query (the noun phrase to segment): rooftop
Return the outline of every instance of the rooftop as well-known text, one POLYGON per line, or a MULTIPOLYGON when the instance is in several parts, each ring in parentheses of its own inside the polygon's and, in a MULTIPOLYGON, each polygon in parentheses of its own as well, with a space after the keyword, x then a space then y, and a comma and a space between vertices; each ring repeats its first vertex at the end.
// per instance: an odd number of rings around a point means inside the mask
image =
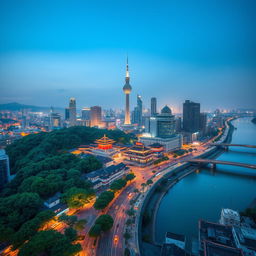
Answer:
POLYGON ((56 200, 60 199, 61 194, 62 193, 58 192, 56 193, 51 197, 49 197, 46 201, 45 199, 45 203, 50 204, 56 201, 56 200))
POLYGON ((199 223, 199 238, 202 243, 206 240, 216 243, 231 247, 235 247, 235 244, 232 232, 232 227, 223 225, 217 223, 213 223, 202 220, 200 220, 199 223))
POLYGON ((214 243, 209 241, 205 241, 204 244, 204 256, 243 256, 243 252, 239 249, 222 245, 214 243))
POLYGON ((124 163, 120 163, 116 165, 111 165, 111 166, 94 171, 87 174, 83 175, 83 177, 90 178, 100 177, 101 178, 106 178, 116 173, 125 168, 126 168, 126 165, 124 163))
POLYGON ((184 256, 186 255, 184 250, 173 244, 163 244, 161 252, 161 256, 184 256))
POLYGON ((166 232, 166 238, 171 238, 171 239, 180 241, 185 242, 185 236, 183 235, 178 234, 170 232, 166 232))

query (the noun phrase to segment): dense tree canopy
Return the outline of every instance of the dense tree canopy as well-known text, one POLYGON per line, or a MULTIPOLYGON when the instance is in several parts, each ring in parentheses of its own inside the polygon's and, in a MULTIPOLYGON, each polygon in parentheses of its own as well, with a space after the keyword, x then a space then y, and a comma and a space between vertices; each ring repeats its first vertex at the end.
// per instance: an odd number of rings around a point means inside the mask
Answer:
POLYGON ((94 204, 94 208, 97 210, 103 209, 113 200, 114 196, 114 192, 110 191, 104 191, 106 192, 102 192, 96 200, 94 204))
MULTIPOLYGON (((43 243, 38 250, 34 250, 33 253, 28 253, 45 234, 37 231, 44 222, 53 217, 53 213, 40 212, 43 208, 43 201, 52 196, 57 192, 61 192, 64 200, 70 208, 77 208, 81 207, 88 202, 94 193, 91 182, 82 178, 81 174, 90 172, 102 167, 102 164, 93 156, 81 158, 70 153, 69 150, 73 149, 83 144, 93 143, 96 139, 100 138, 105 134, 110 138, 119 143, 130 143, 131 137, 119 130, 112 131, 86 127, 80 127, 76 127, 66 128, 46 133, 31 134, 13 143, 6 148, 7 153, 10 159, 10 165, 12 174, 16 174, 15 178, 5 186, 0 195, 0 242, 9 242, 14 245, 14 248, 19 247, 26 241, 29 240, 20 252, 20 255, 39 255, 46 247, 47 255, 54 255, 53 250, 57 249, 61 242, 54 247, 54 249, 43 243)), ((108 192, 97 202, 96 207, 103 208, 112 200, 114 196, 113 192, 108 192)), ((83 227, 84 222, 77 225, 77 231, 83 227)), ((69 255, 71 254, 59 253, 60 249, 56 253, 56 255, 69 255)), ((50 233, 50 236, 57 237, 56 233, 50 233)), ((64 241, 66 237, 60 237, 60 241, 64 241)), ((68 247, 66 251, 67 251, 73 247, 68 247)))
POLYGON ((33 134, 26 136, 10 145, 6 149, 11 161, 11 170, 15 173, 22 167, 26 166, 30 161, 36 162, 44 159, 49 156, 53 156, 63 151, 71 149, 83 144, 93 143, 97 139, 101 137, 105 134, 110 138, 114 140, 118 143, 131 143, 131 136, 126 134, 119 130, 108 130, 86 127, 76 126, 74 127, 66 128, 58 130, 53 131, 49 133, 45 133, 33 134))
POLYGON ((69 238, 69 237, 66 236, 56 231, 52 230, 47 230, 49 231, 40 231, 30 240, 22 246, 18 254, 18 256, 37 256, 41 255, 54 256, 70 256, 81 251, 81 247, 80 244, 72 244, 69 238))
POLYGON ((95 224, 97 224, 101 225, 101 229, 102 231, 106 231, 112 228, 114 222, 113 218, 110 215, 104 214, 100 216, 96 219, 95 224))
POLYGON ((93 194, 94 196, 94 191, 90 189, 85 189, 73 187, 66 191, 66 192, 63 197, 65 202, 66 202, 70 209, 71 208, 78 208, 82 207, 86 204, 90 202, 90 197, 91 199, 93 194))
POLYGON ((126 186, 127 181, 123 179, 117 179, 119 180, 115 180, 112 184, 111 182, 110 188, 111 190, 116 191, 120 190, 124 187, 126 186))
POLYGON ((103 232, 110 230, 112 227, 114 222, 113 218, 109 215, 105 214, 101 215, 96 219, 96 220, 94 224, 91 228, 89 232, 89 236, 93 237, 97 237, 103 232))

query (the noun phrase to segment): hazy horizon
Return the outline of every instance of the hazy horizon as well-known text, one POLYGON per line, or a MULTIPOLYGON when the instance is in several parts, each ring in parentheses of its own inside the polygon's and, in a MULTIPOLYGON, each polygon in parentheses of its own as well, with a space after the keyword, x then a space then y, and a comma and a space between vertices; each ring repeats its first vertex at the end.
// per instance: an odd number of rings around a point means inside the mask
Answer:
POLYGON ((146 107, 150 107, 150 97, 158 97, 158 109, 167 104, 177 112, 181 112, 182 104, 186 99, 201 103, 202 111, 217 109, 255 108, 256 82, 256 15, 256 1, 231 0, 210 2, 200 1, 192 2, 187 0, 180 2, 163 1, 160 5, 153 1, 141 2, 132 1, 128 3, 117 1, 109 3, 102 1, 73 1, 69 3, 61 1, 2 1, 0 5, 0 84, 1 90, 0 103, 17 102, 23 104, 42 106, 67 107, 70 96, 76 98, 78 107, 88 107, 99 104, 103 108, 124 108, 124 95, 122 89, 124 82, 126 57, 128 53, 129 59, 132 91, 131 96, 132 110, 136 102, 136 95, 140 94, 146 107))

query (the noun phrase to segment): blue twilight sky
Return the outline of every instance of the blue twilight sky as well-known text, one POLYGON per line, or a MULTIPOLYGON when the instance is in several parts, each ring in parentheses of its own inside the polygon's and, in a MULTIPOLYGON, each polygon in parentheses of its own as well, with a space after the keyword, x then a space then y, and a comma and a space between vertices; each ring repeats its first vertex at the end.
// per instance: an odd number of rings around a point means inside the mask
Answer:
POLYGON ((136 102, 136 95, 141 93, 145 107, 149 106, 150 97, 157 96, 160 107, 167 104, 177 110, 181 109, 182 103, 185 99, 201 102, 203 111, 216 108, 256 107, 256 0, 206 0, 199 1, 183 0, 155 1, 131 0, 127 1, 95 0, 72 0, 68 1, 46 0, 0 0, 0 103, 15 102, 45 106, 66 106, 70 97, 76 97, 78 107, 100 105, 104 108, 122 108, 124 104, 122 89, 124 82, 126 54, 129 58, 132 90, 131 99, 133 107, 136 102))

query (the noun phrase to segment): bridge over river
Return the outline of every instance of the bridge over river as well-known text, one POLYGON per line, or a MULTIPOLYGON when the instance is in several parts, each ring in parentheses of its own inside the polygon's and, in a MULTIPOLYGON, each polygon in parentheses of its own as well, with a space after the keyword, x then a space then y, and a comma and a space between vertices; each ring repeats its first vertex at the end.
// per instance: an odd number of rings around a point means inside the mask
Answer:
POLYGON ((237 162, 226 161, 210 159, 189 159, 191 160, 186 160, 183 162, 188 162, 198 164, 212 164, 215 168, 217 164, 228 165, 236 166, 241 167, 253 169, 256 169, 256 165, 254 164, 249 164, 237 162))
POLYGON ((239 144, 234 144, 222 143, 214 143, 210 144, 211 146, 224 147, 224 148, 231 147, 242 147, 251 148, 255 148, 256 150, 256 145, 239 144))

